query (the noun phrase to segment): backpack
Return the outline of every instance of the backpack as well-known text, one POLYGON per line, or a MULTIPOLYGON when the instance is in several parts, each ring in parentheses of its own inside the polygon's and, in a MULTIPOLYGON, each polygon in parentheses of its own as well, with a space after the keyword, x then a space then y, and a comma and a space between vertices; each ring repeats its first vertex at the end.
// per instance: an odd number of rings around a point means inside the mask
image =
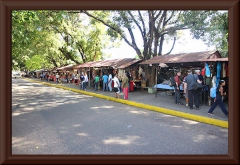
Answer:
POLYGON ((216 98, 216 91, 217 87, 212 87, 210 90, 210 97, 212 98, 216 98))
POLYGON ((174 77, 170 77, 169 86, 172 87, 176 85, 176 83, 174 77))

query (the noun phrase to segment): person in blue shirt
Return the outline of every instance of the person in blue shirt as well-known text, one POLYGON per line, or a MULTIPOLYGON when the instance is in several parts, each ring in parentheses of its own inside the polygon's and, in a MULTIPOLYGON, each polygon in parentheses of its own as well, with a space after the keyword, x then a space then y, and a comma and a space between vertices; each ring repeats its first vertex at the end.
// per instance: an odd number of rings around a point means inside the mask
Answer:
POLYGON ((225 106, 225 105, 222 100, 222 96, 225 96, 226 94, 227 93, 223 91, 223 86, 225 86, 225 82, 224 80, 220 80, 219 84, 216 90, 216 99, 215 97, 214 102, 208 112, 209 116, 210 115, 214 114, 212 113, 217 106, 218 105, 219 105, 223 113, 228 117, 228 112, 225 106))
POLYGON ((102 75, 103 83, 103 91, 108 91, 108 76, 105 72, 103 76, 102 75))

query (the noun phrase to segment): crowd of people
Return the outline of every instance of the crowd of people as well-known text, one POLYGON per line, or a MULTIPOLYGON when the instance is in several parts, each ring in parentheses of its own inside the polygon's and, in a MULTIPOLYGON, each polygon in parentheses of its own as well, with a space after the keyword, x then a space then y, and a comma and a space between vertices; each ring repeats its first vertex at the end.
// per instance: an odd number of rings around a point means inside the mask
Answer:
POLYGON ((94 75, 93 73, 93 77, 94 89, 95 91, 100 90, 101 86, 100 87, 100 83, 102 83, 102 90, 105 92, 114 92, 116 98, 119 98, 119 93, 122 92, 123 92, 125 101, 127 98, 128 100, 129 84, 129 80, 126 73, 124 75, 119 81, 118 73, 117 73, 113 75, 111 73, 103 72, 103 75, 100 77, 98 74, 94 75))
MULTIPOLYGON (((204 79, 202 75, 201 74, 200 70, 195 70, 194 74, 192 70, 188 70, 187 75, 185 75, 182 79, 181 75, 181 71, 177 71, 175 76, 174 77, 175 83, 174 87, 175 95, 174 100, 175 98, 175 103, 178 104, 183 105, 183 103, 179 101, 181 96, 180 91, 180 85, 183 85, 184 96, 186 100, 186 106, 190 108, 190 110, 193 110, 195 103, 195 106, 196 110, 200 110, 200 106, 202 105, 202 93, 204 89, 200 88, 194 89, 194 85, 196 82, 200 84, 204 85, 204 79)), ((224 114, 228 117, 228 112, 223 102, 223 96, 226 96, 226 92, 224 91, 225 81, 221 80, 216 88, 216 96, 212 105, 208 112, 209 115, 212 115, 214 110, 215 109, 217 105, 219 105, 224 114)))
MULTIPOLYGON (((103 72, 103 73, 100 77, 97 73, 96 75, 93 73, 91 78, 94 90, 96 90, 94 91, 101 90, 101 87, 104 92, 114 92, 116 98, 119 98, 119 93, 123 91, 124 97, 124 99, 128 99, 129 85, 129 79, 126 72, 122 78, 120 80, 118 77, 118 73, 112 74, 107 72, 103 72)), ((65 73, 60 73, 50 74, 42 72, 40 75, 40 79, 43 80, 50 81, 54 81, 57 83, 75 83, 75 84, 80 86, 80 89, 84 90, 88 89, 87 88, 89 82, 90 84, 88 76, 86 72, 82 72, 81 74, 77 74, 71 73, 73 74, 65 73)))
MULTIPOLYGON (((183 105, 184 103, 180 102, 181 94, 180 87, 182 84, 185 100, 185 105, 191 109, 189 110, 197 109, 195 110, 200 110, 200 106, 202 105, 202 96, 203 88, 194 89, 194 83, 198 82, 204 86, 204 79, 199 69, 194 71, 188 70, 186 76, 185 74, 183 78, 180 71, 177 71, 174 77, 175 84, 174 87, 175 95, 174 100, 176 104, 183 105)), ((96 76, 93 72, 92 77, 93 87, 95 91, 100 90, 107 92, 114 92, 116 98, 119 98, 119 92, 123 92, 124 96, 123 99, 127 100, 128 98, 129 87, 130 79, 128 74, 126 72, 119 80, 118 73, 112 74, 104 71, 100 77, 96 72, 96 76)), ((72 73, 71 75, 67 73, 57 73, 54 75, 56 79, 56 83, 62 82, 69 83, 73 82, 77 85, 80 85, 80 89, 86 90, 89 82, 88 76, 86 72, 82 72, 81 75, 72 73)), ((221 80, 216 88, 216 95, 212 105, 208 112, 209 115, 212 115, 212 113, 218 104, 225 115, 228 117, 228 112, 223 102, 223 96, 226 96, 226 92, 224 91, 225 81, 221 80)), ((41 73, 39 79, 49 81, 54 81, 51 74, 45 73, 41 73)))

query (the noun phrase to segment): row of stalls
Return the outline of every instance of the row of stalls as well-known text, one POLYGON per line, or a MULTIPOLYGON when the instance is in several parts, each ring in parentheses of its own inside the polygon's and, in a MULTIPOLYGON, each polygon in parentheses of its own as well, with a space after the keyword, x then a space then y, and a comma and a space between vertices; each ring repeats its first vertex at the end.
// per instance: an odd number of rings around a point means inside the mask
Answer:
POLYGON ((97 75, 101 77, 104 75, 102 74, 112 74, 113 76, 117 73, 118 73, 118 77, 120 81, 121 81, 125 72, 128 73, 129 79, 132 81, 136 79, 138 77, 136 76, 138 73, 138 63, 142 61, 142 60, 137 59, 133 58, 123 58, 119 59, 114 59, 101 61, 89 62, 77 66, 74 68, 78 70, 76 71, 81 74, 82 73, 87 73, 87 74, 90 79, 90 83, 87 84, 90 86, 94 85, 93 84, 93 79, 94 75, 97 75))
MULTIPOLYGON (((133 87, 132 88, 139 86, 141 80, 142 81, 141 85, 143 85, 140 87, 146 87, 146 83, 144 78, 145 78, 143 70, 140 65, 137 65, 143 60, 132 58, 123 58, 119 59, 112 59, 100 61, 94 61, 76 65, 67 65, 62 67, 50 69, 50 70, 42 72, 43 74, 47 74, 49 75, 49 79, 53 81, 56 81, 56 76, 58 73, 59 77, 59 80, 63 82, 67 82, 66 79, 67 76, 68 81, 74 83, 78 84, 79 82, 79 78, 83 73, 83 75, 87 74, 89 81, 88 85, 93 87, 93 79, 94 75, 98 75, 98 76, 102 77, 104 73, 107 74, 112 74, 113 78, 116 73, 117 73, 120 81, 122 80, 123 76, 124 73, 128 73, 128 78, 129 76, 130 83, 133 87)), ((37 78, 39 78, 40 74, 37 74, 37 78)), ((131 89, 132 92, 135 89, 131 89)))
MULTIPOLYGON (((140 65, 148 65, 155 66, 156 68, 155 84, 154 87, 156 90, 156 98, 157 96, 157 90, 162 90, 166 91, 167 90, 174 91, 174 87, 169 87, 169 79, 176 74, 176 71, 181 71, 182 79, 187 75, 187 71, 190 70, 194 71, 196 70, 200 70, 204 80, 203 96, 202 97, 204 104, 206 104, 210 94, 210 88, 217 86, 220 79, 224 79, 226 82, 225 91, 228 92, 228 58, 222 58, 218 51, 204 51, 206 52, 184 53, 171 55, 157 56, 145 61, 141 62, 140 65)), ((182 90, 184 88, 179 88, 182 90)))
POLYGON ((94 75, 97 75, 101 77, 105 74, 111 74, 114 78, 114 76, 117 72, 119 80, 121 83, 124 73, 126 73, 129 79, 130 87, 130 91, 133 91, 138 88, 145 88, 146 86, 146 82, 143 76, 143 79, 142 76, 144 74, 143 70, 139 64, 142 60, 133 58, 121 58, 123 59, 118 59, 106 60, 102 61, 90 62, 80 65, 76 67, 78 73, 87 73, 88 77, 90 77, 90 83, 88 83, 89 86, 93 86, 93 79, 94 75), (142 83, 139 82, 142 81, 142 83))
POLYGON ((182 80, 186 76, 189 69, 193 70, 201 70, 204 78, 204 81, 206 96, 209 96, 209 89, 217 84, 220 79, 224 79, 228 83, 228 58, 222 58, 219 52, 214 50, 215 51, 211 51, 188 53, 174 54, 170 55, 156 56, 148 60, 143 61, 143 60, 132 58, 126 58, 87 62, 82 64, 74 65, 68 65, 61 67, 48 70, 40 70, 37 72, 37 76, 39 79, 39 74, 43 71, 48 74, 51 80, 55 81, 56 74, 60 74, 60 79, 66 79, 68 76, 68 81, 72 82, 76 77, 79 78, 81 74, 87 74, 90 83, 88 83, 89 86, 93 86, 93 79, 94 75, 99 75, 100 77, 105 73, 114 75, 117 73, 121 82, 122 77, 125 72, 127 73, 130 81, 130 86, 133 86, 142 88, 150 87, 147 89, 151 89, 153 87, 157 90, 169 90, 173 92, 174 88, 169 86, 169 78, 175 75, 176 70, 180 70, 182 74, 182 80), (151 86, 148 83, 148 79, 147 72, 143 69, 147 67, 153 67, 156 69, 153 73, 155 78, 154 86, 151 86))

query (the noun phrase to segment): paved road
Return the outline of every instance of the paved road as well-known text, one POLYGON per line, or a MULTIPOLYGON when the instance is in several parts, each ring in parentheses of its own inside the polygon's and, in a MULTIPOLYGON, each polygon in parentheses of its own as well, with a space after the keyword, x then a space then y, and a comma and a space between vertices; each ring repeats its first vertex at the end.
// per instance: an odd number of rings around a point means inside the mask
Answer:
POLYGON ((134 107, 93 97, 79 94, 64 90, 51 87, 47 87, 37 83, 32 83, 19 79, 13 79, 12 92, 12 154, 228 154, 228 129, 218 127, 163 114, 134 107))

